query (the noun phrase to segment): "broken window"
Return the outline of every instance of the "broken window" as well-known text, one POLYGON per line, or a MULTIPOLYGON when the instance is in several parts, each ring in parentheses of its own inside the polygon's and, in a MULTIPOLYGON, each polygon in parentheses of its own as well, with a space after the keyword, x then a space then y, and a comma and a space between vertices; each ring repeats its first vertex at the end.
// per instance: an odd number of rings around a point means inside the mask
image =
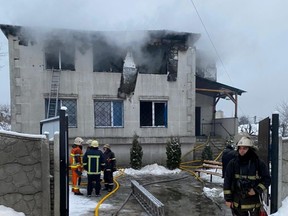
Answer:
POLYGON ((101 101, 95 100, 94 103, 94 117, 95 127, 123 127, 123 101, 101 101))
POLYGON ((111 44, 109 44, 103 40, 98 40, 93 43, 93 71, 96 72, 122 72, 123 70, 123 61, 126 55, 126 51, 119 48, 111 44))
POLYGON ((47 69, 70 70, 75 71, 75 48, 73 44, 65 44, 61 42, 57 41, 53 41, 48 44, 45 49, 45 51, 46 69, 47 69))
POLYGON ((148 101, 140 101, 140 126, 143 127, 147 126, 150 127, 167 127, 167 102, 162 102, 156 101, 158 102, 148 101))
POLYGON ((153 45, 149 44, 143 48, 141 53, 135 53, 135 60, 139 73, 148 74, 167 74, 167 47, 166 47, 162 45, 153 45))
MULTIPOLYGON (((60 107, 64 106, 68 108, 67 109, 66 111, 69 117, 68 120, 68 127, 77 127, 77 100, 75 99, 58 99, 58 105, 56 113, 57 113, 56 116, 59 116, 60 112, 60 107)), ((51 99, 50 100, 50 105, 49 109, 55 109, 56 100, 57 99, 53 98, 51 99)), ((49 99, 47 97, 45 100, 45 116, 47 116, 49 99)), ((50 115, 50 110, 48 118, 53 117, 54 117, 54 115, 50 115)))

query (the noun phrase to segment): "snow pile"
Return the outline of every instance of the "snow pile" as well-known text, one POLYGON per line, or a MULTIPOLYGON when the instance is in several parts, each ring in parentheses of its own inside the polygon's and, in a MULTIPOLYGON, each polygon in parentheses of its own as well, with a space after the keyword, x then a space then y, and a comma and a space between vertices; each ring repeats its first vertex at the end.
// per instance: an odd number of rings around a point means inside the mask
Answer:
POLYGON ((220 197, 224 198, 224 194, 222 189, 220 188, 210 188, 204 187, 203 189, 203 193, 208 197, 220 197))
POLYGON ((0 215, 4 216, 8 215, 6 216, 25 216, 25 214, 21 212, 17 212, 11 208, 1 205, 0 206, 0 215))
POLYGON ((276 213, 270 215, 273 216, 284 216, 288 215, 288 197, 286 197, 282 202, 282 206, 280 207, 276 213))
POLYGON ((159 175, 172 174, 176 174, 181 172, 181 170, 179 169, 170 170, 164 167, 165 166, 160 166, 157 164, 151 164, 153 165, 148 165, 144 167, 140 170, 136 170, 131 168, 125 169, 125 174, 130 175, 159 175))

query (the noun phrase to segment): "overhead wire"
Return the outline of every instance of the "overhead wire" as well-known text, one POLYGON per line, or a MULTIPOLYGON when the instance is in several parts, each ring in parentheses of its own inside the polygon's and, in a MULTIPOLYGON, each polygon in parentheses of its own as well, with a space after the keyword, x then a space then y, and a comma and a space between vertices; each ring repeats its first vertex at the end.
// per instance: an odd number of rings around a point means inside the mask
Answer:
POLYGON ((213 47, 214 50, 224 70, 232 84, 233 84, 233 82, 230 76, 229 75, 227 70, 217 49, 214 43, 213 42, 211 37, 201 17, 196 6, 193 1, 194 0, 190 0, 191 4, 192 4, 199 19, 210 42, 213 47))
MULTIPOLYGON (((230 76, 222 59, 212 39, 206 27, 206 26, 203 21, 193 0, 190 0, 190 1, 193 6, 198 17, 200 21, 202 26, 203 26, 205 33, 206 33, 209 40, 216 54, 216 55, 220 62, 222 66, 224 71, 229 79, 232 85, 234 85, 234 84, 230 76)), ((243 112, 241 113, 244 113, 241 107, 239 105, 239 109, 243 112)))

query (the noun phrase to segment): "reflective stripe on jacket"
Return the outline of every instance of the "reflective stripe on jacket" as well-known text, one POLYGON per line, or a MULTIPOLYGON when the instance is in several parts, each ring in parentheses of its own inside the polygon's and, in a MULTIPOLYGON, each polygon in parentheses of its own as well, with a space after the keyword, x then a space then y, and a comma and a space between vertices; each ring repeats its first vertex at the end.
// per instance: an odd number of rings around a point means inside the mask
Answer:
POLYGON ((70 155, 70 165, 71 169, 75 169, 82 168, 83 166, 83 154, 81 149, 77 146, 78 147, 72 148, 70 155))
POLYGON ((102 152, 97 148, 90 147, 86 152, 83 158, 83 164, 85 169, 87 170, 87 174, 90 175, 96 174, 100 174, 105 164, 104 160, 104 156, 102 152))
POLYGON ((243 160, 238 154, 238 157, 230 161, 227 167, 224 180, 224 184, 223 188, 224 194, 224 199, 229 202, 233 202, 235 207, 245 211, 260 207, 259 193, 260 194, 270 186, 271 178, 267 167, 263 161, 259 159, 255 152, 252 150, 248 150, 254 152, 250 152, 250 156, 243 160), (256 193, 256 195, 251 196, 247 193, 252 187, 256 193), (245 189, 245 181, 248 188, 245 189))

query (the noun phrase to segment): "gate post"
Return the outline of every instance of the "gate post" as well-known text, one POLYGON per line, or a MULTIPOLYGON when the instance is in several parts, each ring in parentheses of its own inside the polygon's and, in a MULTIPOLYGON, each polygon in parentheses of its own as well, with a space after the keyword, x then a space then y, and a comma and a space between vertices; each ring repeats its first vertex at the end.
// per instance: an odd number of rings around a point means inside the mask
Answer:
POLYGON ((60 189, 59 187, 60 193, 60 215, 63 216, 69 216, 69 187, 68 168, 68 164, 69 166, 68 159, 68 116, 66 116, 66 107, 64 107, 60 109, 60 122, 59 120, 60 136, 59 148, 60 156, 59 154, 60 162, 60 189))
POLYGON ((271 214, 277 212, 278 208, 278 180, 279 180, 278 176, 278 172, 279 166, 278 167, 279 159, 279 115, 280 114, 276 113, 272 115, 272 129, 271 127, 272 132, 271 155, 271 166, 272 164, 271 171, 271 175, 272 179, 271 184, 271 214))

